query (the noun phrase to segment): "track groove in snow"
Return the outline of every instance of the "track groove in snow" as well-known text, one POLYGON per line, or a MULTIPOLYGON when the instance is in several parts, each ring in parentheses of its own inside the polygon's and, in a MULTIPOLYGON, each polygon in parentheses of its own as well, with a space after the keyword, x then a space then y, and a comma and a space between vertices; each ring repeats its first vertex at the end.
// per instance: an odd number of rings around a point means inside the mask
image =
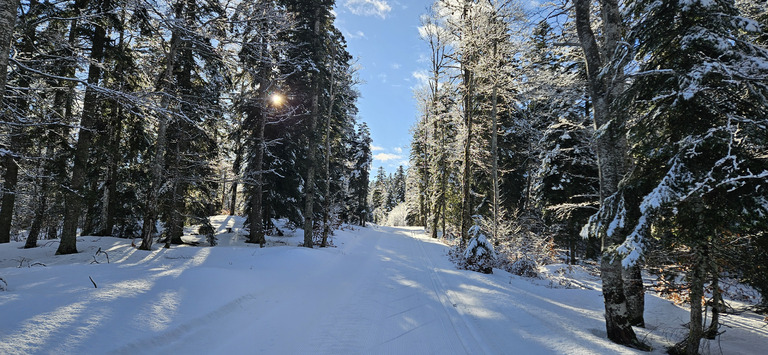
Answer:
POLYGON ((481 349, 486 353, 492 353, 486 346, 484 342, 479 341, 480 337, 477 331, 463 316, 456 308, 457 303, 450 299, 449 293, 437 272, 435 267, 424 247, 424 242, 413 237, 412 238, 413 243, 417 245, 431 280, 435 294, 442 306, 457 336, 461 341, 467 353, 473 353, 473 349, 481 349))

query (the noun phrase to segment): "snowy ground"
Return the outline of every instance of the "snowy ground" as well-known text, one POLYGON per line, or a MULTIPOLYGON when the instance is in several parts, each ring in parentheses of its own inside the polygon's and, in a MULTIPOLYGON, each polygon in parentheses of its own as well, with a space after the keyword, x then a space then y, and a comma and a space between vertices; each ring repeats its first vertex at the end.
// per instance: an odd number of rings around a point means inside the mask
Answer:
MULTIPOLYGON (((446 257, 447 247, 426 237, 415 228, 375 227, 337 232, 334 248, 308 250, 299 246, 301 231, 285 237, 270 237, 270 248, 244 244, 239 217, 215 216, 220 246, 183 246, 146 252, 135 249, 124 239, 89 237, 78 238, 79 255, 53 256, 58 244, 50 242, 34 250, 22 250, 22 243, 0 244, 0 276, 8 282, 7 290, 0 292, 0 354, 105 354, 178 354, 602 354, 637 353, 605 340, 599 279, 584 273, 570 281, 587 289, 557 288, 545 280, 524 279, 496 269, 491 276, 455 269, 446 257), (104 254, 94 255, 99 248, 108 253, 110 264, 104 254), (233 227, 234 233, 223 233, 226 227, 233 227)), ((725 316, 725 333, 717 340, 705 343, 705 354, 761 354, 768 343, 768 327, 759 315, 748 313, 725 316)), ((684 334, 687 311, 653 295, 646 296, 648 329, 637 329, 639 336, 653 345, 657 354, 684 334)))

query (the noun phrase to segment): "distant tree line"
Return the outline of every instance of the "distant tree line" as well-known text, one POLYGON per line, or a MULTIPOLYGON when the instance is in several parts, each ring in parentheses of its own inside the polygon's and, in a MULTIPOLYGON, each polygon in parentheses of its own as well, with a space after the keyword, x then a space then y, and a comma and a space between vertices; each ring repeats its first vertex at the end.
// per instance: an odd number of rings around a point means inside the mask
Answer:
POLYGON ((151 249, 160 221, 166 247, 181 242, 184 224, 207 224, 210 214, 247 213, 250 227, 248 242, 263 244, 274 218, 285 218, 305 229, 305 246, 326 245, 329 233, 340 223, 363 223, 367 217, 368 172, 371 160, 369 131, 365 123, 357 122, 355 65, 339 30, 333 26, 332 0, 259 0, 238 2, 183 0, 153 2, 110 0, 42 1, 36 0, 0 1, 0 87, 3 91, 0 107, 0 244, 15 238, 26 238, 26 247, 36 247, 38 239, 60 239, 57 254, 77 253, 77 234, 142 238, 140 249, 151 249))
MULTIPOLYGON (((383 167, 379 167, 376 174, 371 182, 369 197, 369 205, 372 212, 369 219, 376 224, 387 224, 389 218, 395 218, 392 211, 406 202, 406 173, 405 169, 401 164, 394 173, 388 175, 383 167)), ((402 219, 403 225, 412 223, 405 219, 407 215, 403 214, 396 217, 402 219)))
POLYGON ((433 237, 456 238, 466 247, 474 220, 483 217, 485 233, 497 247, 525 238, 552 238, 557 246, 566 250, 570 263, 586 257, 600 263, 608 338, 618 343, 643 349, 631 326, 644 326, 641 266, 664 270, 672 264, 685 272, 684 288, 691 305, 690 334, 670 351, 697 354, 701 338, 718 335, 718 315, 724 308, 717 283, 724 275, 746 282, 768 296, 766 273, 768 261, 768 53, 766 38, 768 11, 764 3, 750 1, 702 0, 631 0, 621 4, 616 0, 580 0, 551 4, 535 17, 525 13, 519 3, 499 0, 438 0, 423 18, 419 33, 431 51, 423 85, 415 92, 421 103, 421 117, 414 127, 408 181, 409 220, 426 228, 433 237), (707 327, 701 316, 707 308, 714 314, 707 327), (705 284, 713 290, 702 309, 705 284))

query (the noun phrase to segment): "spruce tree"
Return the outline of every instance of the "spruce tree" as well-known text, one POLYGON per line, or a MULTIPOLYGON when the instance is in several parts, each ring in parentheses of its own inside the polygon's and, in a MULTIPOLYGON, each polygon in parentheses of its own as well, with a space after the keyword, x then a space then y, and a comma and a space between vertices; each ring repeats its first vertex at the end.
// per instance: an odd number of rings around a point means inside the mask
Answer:
POLYGON ((688 337, 671 350, 675 352, 697 354, 703 331, 701 300, 714 246, 721 244, 721 238, 734 234, 754 239, 767 228, 768 212, 768 162, 764 153, 768 148, 768 137, 765 133, 768 111, 768 50, 754 42, 753 34, 760 30, 758 22, 742 16, 732 3, 727 1, 670 1, 658 2, 639 0, 629 3, 635 20, 631 35, 637 51, 639 69, 624 101, 633 114, 629 139, 637 165, 622 189, 624 203, 616 220, 631 227, 632 233, 619 251, 626 255, 625 264, 634 263, 642 256, 644 240, 655 233, 664 233, 691 249, 691 258, 681 261, 689 266, 688 278, 691 286, 691 318, 688 337))

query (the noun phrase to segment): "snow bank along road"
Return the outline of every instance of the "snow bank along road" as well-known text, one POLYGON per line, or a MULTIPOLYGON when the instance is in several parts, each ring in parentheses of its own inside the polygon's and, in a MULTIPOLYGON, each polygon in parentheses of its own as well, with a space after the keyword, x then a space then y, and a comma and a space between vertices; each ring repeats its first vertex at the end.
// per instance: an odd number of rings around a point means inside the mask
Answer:
POLYGON ((447 247, 428 238, 415 229, 378 227, 339 232, 334 241, 338 247, 312 250, 290 246, 259 249, 252 246, 186 247, 142 252, 126 246, 125 240, 87 237, 79 243, 80 253, 90 259, 97 245, 110 252, 111 264, 70 264, 0 269, 12 288, 0 295, 0 354, 28 353, 116 354, 542 354, 610 354, 634 352, 604 340, 601 297, 598 291, 545 288, 498 270, 491 276, 455 269, 446 258, 447 247), (99 285, 93 289, 89 276, 99 285))

